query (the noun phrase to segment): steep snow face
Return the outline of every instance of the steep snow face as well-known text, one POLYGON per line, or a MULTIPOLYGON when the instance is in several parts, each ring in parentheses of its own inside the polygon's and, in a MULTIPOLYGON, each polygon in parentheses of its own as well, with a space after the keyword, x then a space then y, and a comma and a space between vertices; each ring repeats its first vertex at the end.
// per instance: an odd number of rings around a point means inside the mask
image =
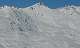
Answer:
POLYGON ((80 46, 80 29, 79 31, 80 27, 79 27, 80 25, 80 20, 79 22, 80 18, 79 14, 80 12, 80 7, 72 6, 62 8, 54 9, 50 9, 47 7, 43 5, 40 5, 39 3, 37 4, 27 8, 18 8, 20 9, 7 7, 3 8, 0 8, 0 47, 3 48, 79 48, 80 46))

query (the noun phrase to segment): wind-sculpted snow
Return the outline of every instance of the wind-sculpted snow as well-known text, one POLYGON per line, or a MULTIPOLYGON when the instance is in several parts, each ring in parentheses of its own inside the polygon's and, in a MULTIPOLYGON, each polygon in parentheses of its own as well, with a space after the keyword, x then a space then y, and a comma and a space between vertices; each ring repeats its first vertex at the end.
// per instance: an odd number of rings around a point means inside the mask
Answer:
POLYGON ((43 5, 37 4, 35 5, 34 5, 30 7, 25 8, 21 8, 17 9, 17 8, 8 7, 0 8, 0 48, 79 48, 80 46, 80 23, 79 19, 80 21, 80 15, 79 17, 80 13, 80 7, 72 6, 61 8, 54 9, 50 9, 47 7, 43 5))

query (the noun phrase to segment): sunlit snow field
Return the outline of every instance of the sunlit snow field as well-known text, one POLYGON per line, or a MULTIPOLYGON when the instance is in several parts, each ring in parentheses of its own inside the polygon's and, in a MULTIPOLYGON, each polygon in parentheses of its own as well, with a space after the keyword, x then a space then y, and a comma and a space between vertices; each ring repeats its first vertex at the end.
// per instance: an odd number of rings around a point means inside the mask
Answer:
POLYGON ((41 5, 38 3, 34 5, 26 8, 19 8, 19 9, 12 7, 6 7, 5 5, 4 9, 2 6, 0 9, 0 48, 80 48, 80 15, 79 17, 80 13, 80 7, 72 6, 65 7, 63 8, 51 9, 43 5, 41 5))

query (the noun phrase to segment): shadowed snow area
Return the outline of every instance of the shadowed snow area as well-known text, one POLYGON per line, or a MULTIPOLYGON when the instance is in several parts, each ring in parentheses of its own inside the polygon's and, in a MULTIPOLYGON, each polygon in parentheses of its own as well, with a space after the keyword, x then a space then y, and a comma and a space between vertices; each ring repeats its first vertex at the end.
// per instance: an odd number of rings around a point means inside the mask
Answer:
POLYGON ((37 4, 36 4, 32 6, 25 8, 18 8, 20 9, 8 7, 5 6, 4 8, 0 8, 0 48, 80 48, 80 15, 79 17, 80 13, 80 7, 74 6, 70 6, 62 8, 52 9, 51 9, 43 5, 40 5, 39 3, 37 4))

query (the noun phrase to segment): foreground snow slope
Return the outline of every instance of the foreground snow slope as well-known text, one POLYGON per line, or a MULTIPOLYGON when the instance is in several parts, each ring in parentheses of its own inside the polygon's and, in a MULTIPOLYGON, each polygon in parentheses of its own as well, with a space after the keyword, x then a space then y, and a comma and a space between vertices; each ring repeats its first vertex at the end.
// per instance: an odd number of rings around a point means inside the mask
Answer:
POLYGON ((80 21, 80 15, 79 17, 80 13, 80 7, 72 6, 70 6, 62 8, 55 9, 51 9, 43 5, 40 5, 39 3, 37 4, 27 8, 22 8, 16 9, 18 8, 9 8, 11 7, 0 8, 0 48, 79 48, 80 46, 80 23, 79 19, 80 21))

